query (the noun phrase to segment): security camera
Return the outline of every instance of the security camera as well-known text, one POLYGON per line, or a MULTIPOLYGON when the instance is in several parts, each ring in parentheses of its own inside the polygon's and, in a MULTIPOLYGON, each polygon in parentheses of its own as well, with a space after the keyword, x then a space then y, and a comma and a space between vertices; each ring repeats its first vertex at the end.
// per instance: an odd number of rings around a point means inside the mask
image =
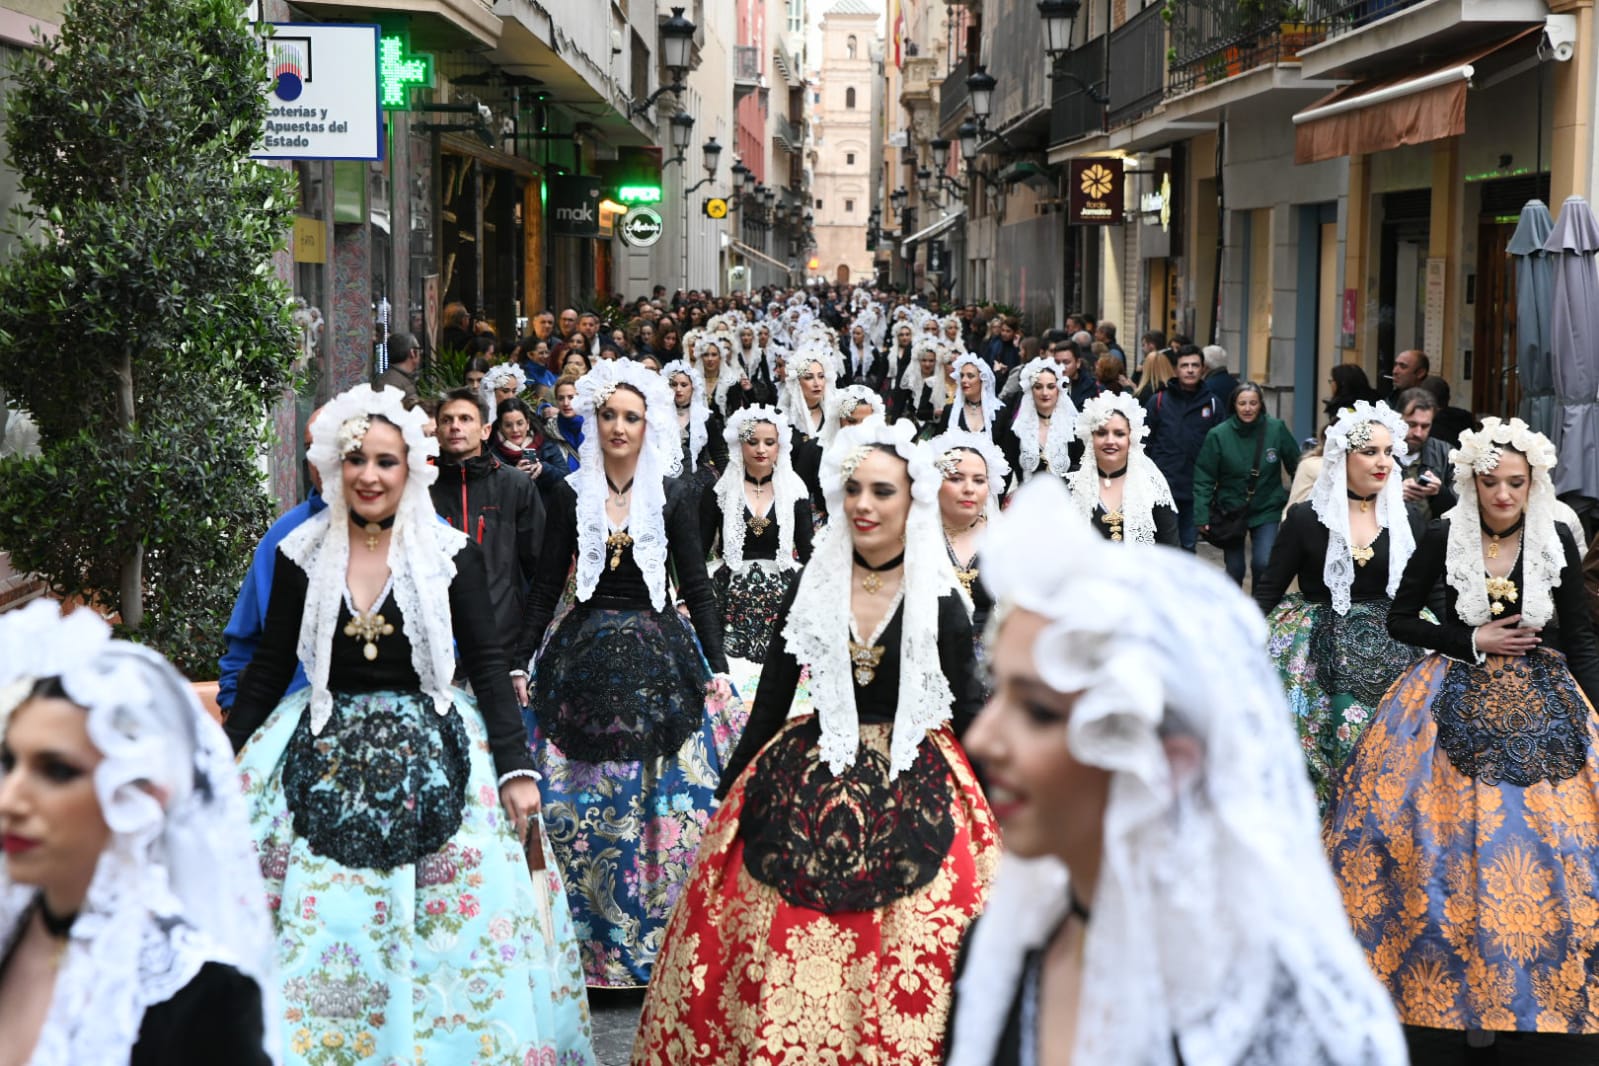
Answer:
POLYGON ((1554 14, 1545 16, 1545 27, 1539 47, 1540 58, 1550 58, 1560 62, 1569 62, 1574 55, 1577 32, 1577 23, 1576 16, 1572 14, 1554 14))

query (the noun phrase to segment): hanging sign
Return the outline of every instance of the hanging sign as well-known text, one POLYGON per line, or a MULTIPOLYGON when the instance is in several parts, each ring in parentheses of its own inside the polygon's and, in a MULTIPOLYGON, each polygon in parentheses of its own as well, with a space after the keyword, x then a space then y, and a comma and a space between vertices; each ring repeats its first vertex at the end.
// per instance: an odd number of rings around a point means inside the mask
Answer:
POLYGON ((552 235, 592 238, 600 235, 600 221, 601 179, 594 176, 563 175, 551 177, 548 182, 547 215, 552 235))
POLYGON ((706 217, 719 220, 728 217, 728 203, 725 198, 713 197, 704 201, 703 210, 706 217))
POLYGON ((252 154, 257 159, 285 159, 382 160, 384 139, 378 88, 378 27, 374 25, 340 25, 305 23, 270 23, 272 34, 263 39, 268 80, 268 107, 261 148, 252 154))
POLYGON ((1088 157, 1069 160, 1068 223, 1082 225, 1119 225, 1123 219, 1125 178, 1122 159, 1118 157, 1088 157))
POLYGON ((621 225, 621 235, 625 243, 633 247, 650 247, 660 239, 664 228, 661 215, 652 208, 640 206, 633 209, 623 219, 621 225))

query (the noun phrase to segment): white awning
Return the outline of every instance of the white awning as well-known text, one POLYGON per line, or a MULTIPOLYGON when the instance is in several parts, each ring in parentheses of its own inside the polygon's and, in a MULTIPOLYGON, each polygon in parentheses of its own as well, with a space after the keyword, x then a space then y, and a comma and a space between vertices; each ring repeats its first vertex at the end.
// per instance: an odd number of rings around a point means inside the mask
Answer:
POLYGON ((746 257, 760 261, 786 273, 790 272, 790 268, 787 264, 740 241, 734 239, 729 241, 728 247, 733 251, 746 257))
POLYGON ((942 234, 964 218, 967 209, 963 206, 921 230, 903 239, 900 243, 900 251, 902 256, 908 255, 907 249, 910 245, 942 234))

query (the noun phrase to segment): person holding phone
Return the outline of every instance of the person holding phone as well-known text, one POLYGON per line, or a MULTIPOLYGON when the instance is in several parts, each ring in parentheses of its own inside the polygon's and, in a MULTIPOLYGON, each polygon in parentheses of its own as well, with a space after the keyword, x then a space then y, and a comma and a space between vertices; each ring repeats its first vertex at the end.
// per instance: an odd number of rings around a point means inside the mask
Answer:
POLYGON ((1400 460, 1404 465, 1402 488, 1407 508, 1420 519, 1427 520, 1440 517, 1456 503, 1456 494, 1450 484, 1449 443, 1431 435, 1437 412, 1437 401, 1427 389, 1413 388, 1400 393, 1398 409, 1406 426, 1406 455, 1400 460))

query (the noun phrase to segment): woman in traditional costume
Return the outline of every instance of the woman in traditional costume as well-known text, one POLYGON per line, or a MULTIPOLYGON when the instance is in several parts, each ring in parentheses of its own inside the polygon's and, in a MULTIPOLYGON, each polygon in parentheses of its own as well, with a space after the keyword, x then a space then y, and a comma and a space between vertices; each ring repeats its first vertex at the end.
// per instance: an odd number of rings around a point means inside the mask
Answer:
POLYGON ((1145 452, 1144 439, 1148 434, 1143 406, 1127 394, 1102 394, 1086 401, 1076 420, 1076 436, 1083 445, 1084 461, 1065 479, 1074 503, 1101 536, 1112 541, 1178 546, 1176 506, 1164 475, 1145 452))
POLYGON ((936 1062, 940 1057, 955 943, 983 901, 997 845, 992 818, 956 737, 980 701, 967 610, 939 538, 936 496, 942 479, 908 425, 869 423, 844 429, 824 457, 824 475, 833 514, 778 621, 751 719, 723 781, 724 800, 709 830, 693 880, 673 918, 633 1049, 636 1064, 704 1062, 936 1062), (807 666, 816 714, 788 718, 801 673, 807 666))

